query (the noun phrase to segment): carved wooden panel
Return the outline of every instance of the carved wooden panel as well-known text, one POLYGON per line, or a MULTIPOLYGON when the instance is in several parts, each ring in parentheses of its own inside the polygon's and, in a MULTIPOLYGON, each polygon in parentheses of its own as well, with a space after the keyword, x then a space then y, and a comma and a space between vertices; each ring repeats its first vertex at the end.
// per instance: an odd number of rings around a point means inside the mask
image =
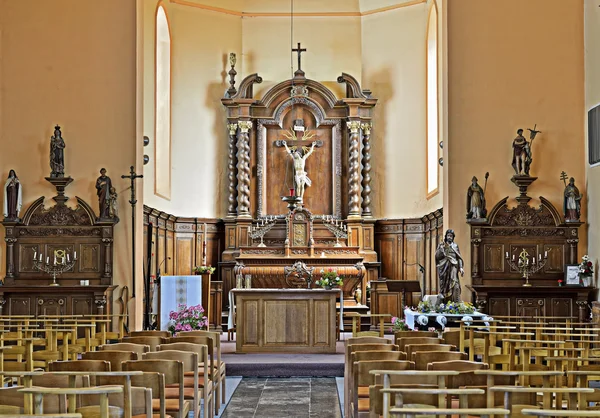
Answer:
POLYGON ((264 334, 264 345, 298 345, 309 346, 309 300, 283 301, 269 300, 265 300, 263 306, 265 317, 263 330, 264 334))
POLYGON ((235 231, 236 231, 235 226, 228 226, 230 225, 226 226, 226 241, 227 241, 226 245, 228 249, 235 249, 236 247, 236 243, 235 236, 236 238, 235 231))
POLYGON ((546 302, 545 298, 518 298, 517 296, 516 300, 517 312, 517 316, 546 316, 546 310, 545 308, 546 302))
POLYGON ((242 304, 240 313, 237 317, 237 321, 243 322, 244 331, 243 336, 243 344, 246 346, 258 345, 258 337, 259 333, 258 329, 259 325, 258 316, 258 300, 249 300, 242 304))
POLYGON ((301 247, 307 246, 308 240, 308 229, 306 223, 293 223, 293 227, 292 246, 303 246, 301 247))
POLYGON ((18 270, 19 273, 39 273, 39 270, 34 267, 33 262, 33 258, 34 252, 40 255, 40 249, 44 246, 38 242, 33 244, 22 244, 17 248, 19 248, 18 261, 19 259, 18 270))
POLYGON ((191 274, 194 260, 193 261, 194 249, 194 237, 190 234, 176 234, 175 239, 175 249, 176 253, 175 266, 175 275, 187 275, 191 274))
POLYGON ((550 310, 549 316, 566 316, 570 317, 574 315, 573 310, 572 299, 570 298, 553 297, 555 298, 550 298, 550 310))
POLYGON ((511 312, 510 299, 509 297, 493 297, 489 299, 489 309, 488 311, 491 316, 501 316, 510 315, 507 313, 511 312))
MULTIPOLYGON (((523 249, 526 250, 530 257, 538 257, 537 245, 528 243, 520 244, 510 244, 509 251, 509 255, 512 259, 514 256, 514 260, 518 260, 519 256, 523 249)), ((519 273, 518 270, 511 267, 509 272, 515 273, 519 273)))
POLYGON ((313 303, 313 313, 312 317, 313 325, 313 346, 328 346, 331 344, 329 331, 333 325, 334 328, 336 324, 331 324, 329 315, 330 307, 330 302, 327 300, 315 300, 313 303))
POLYGON ((65 315, 67 298, 58 296, 48 296, 44 297, 40 297, 36 298, 37 308, 37 316, 44 315, 55 315, 53 316, 61 315, 65 315))
POLYGON ((70 311, 69 315, 88 315, 93 313, 93 307, 94 299, 89 296, 81 295, 83 296, 74 296, 71 301, 70 311))
POLYGON ((548 251, 548 259, 545 267, 544 268, 544 273, 564 273, 564 266, 566 263, 565 249, 564 245, 560 244, 548 244, 544 246, 544 251, 548 251))
POLYGON ((381 276, 393 280, 397 279, 396 273, 397 269, 398 255, 396 239, 395 235, 380 237, 377 241, 377 250, 379 254, 381 263, 381 276))
POLYGON ((75 266, 80 273, 96 272, 100 271, 100 264, 101 260, 100 249, 100 244, 80 244, 79 246, 78 257, 79 259, 75 266))
POLYGON ((165 275, 173 275, 174 269, 174 262, 175 248, 174 231, 167 231, 166 236, 166 250, 167 260, 165 263, 165 275))
POLYGON ((483 246, 484 266, 484 271, 487 273, 500 273, 504 272, 504 268, 506 264, 505 257, 504 245, 500 244, 487 244, 483 246))
POLYGON ((417 280, 421 281, 422 276, 419 270, 419 264, 423 265, 423 244, 424 236, 419 234, 420 235, 406 235, 405 246, 405 251, 404 280, 417 280))
POLYGON ((387 313, 395 317, 403 317, 403 313, 401 311, 401 294, 394 292, 392 293, 378 293, 377 298, 378 305, 378 309, 380 313, 387 313))
POLYGON ((8 312, 9 316, 30 315, 34 315, 35 311, 32 307, 30 297, 10 297, 8 305, 8 312))
MULTIPOLYGON (((332 125, 323 125, 315 130, 315 120, 309 111, 305 109, 304 113, 305 126, 316 134, 315 140, 323 141, 323 146, 315 149, 313 153, 306 159, 305 170, 313 185, 305 187, 304 200, 305 206, 316 214, 334 214, 333 199, 333 185, 335 169, 323 169, 323 167, 332 167, 333 153, 334 149, 332 141, 332 125)), ((283 147, 275 147, 275 141, 285 139, 284 135, 288 127, 292 125, 292 111, 284 117, 283 125, 286 129, 282 129, 277 126, 266 125, 266 164, 262 167, 265 184, 266 213, 272 214, 285 212, 285 206, 281 200, 281 196, 289 195, 289 188, 294 187, 294 173, 292 160, 283 147)), ((288 140, 288 146, 294 146, 293 141, 288 140)))

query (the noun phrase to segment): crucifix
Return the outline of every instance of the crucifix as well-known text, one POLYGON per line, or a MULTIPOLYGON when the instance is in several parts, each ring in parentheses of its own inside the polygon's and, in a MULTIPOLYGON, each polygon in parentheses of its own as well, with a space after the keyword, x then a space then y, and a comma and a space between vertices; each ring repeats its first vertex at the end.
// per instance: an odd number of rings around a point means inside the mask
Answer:
MULTIPOLYGON (((126 178, 130 179, 131 185, 131 197, 129 201, 132 207, 132 269, 132 298, 135 298, 136 287, 135 282, 136 273, 135 262, 135 235, 136 237, 135 229, 136 209, 135 211, 137 200, 136 201, 135 184, 135 180, 138 178, 143 178, 143 175, 135 173, 134 166, 130 166, 130 175, 123 175, 120 177, 124 179, 126 178)), ((148 297, 148 293, 146 293, 146 297, 148 297)))
POLYGON ((298 56, 298 70, 293 74, 297 77, 302 77, 306 74, 305 73, 301 68, 301 54, 302 52, 306 52, 308 50, 305 48, 301 48, 301 44, 299 41, 297 48, 293 48, 291 52, 297 52, 298 56))

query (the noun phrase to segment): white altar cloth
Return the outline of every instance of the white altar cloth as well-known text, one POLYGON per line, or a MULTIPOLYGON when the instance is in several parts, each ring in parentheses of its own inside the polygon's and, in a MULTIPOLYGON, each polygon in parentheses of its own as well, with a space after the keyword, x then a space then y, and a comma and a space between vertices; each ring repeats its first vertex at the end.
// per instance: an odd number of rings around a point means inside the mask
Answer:
MULTIPOLYGON (((235 322, 234 318, 235 314, 235 301, 234 292, 229 291, 229 303, 228 326, 228 330, 232 330, 235 329, 235 322)), ((339 324, 339 328, 340 332, 344 331, 343 316, 343 293, 342 289, 335 289, 340 291, 340 301, 339 324)))
POLYGON ((159 330, 168 330, 170 321, 169 316, 170 311, 176 311, 179 305, 183 304, 187 306, 194 306, 202 303, 202 275, 194 275, 190 276, 162 276, 160 281, 159 294, 159 330))
MULTIPOLYGON (((440 325, 442 330, 444 330, 447 322, 454 321, 460 321, 469 322, 469 317, 472 320, 492 320, 492 318, 485 314, 476 311, 470 314, 459 314, 433 313, 425 313, 414 311, 409 308, 405 308, 404 315, 406 325, 412 330, 419 329, 415 324, 416 322, 418 326, 418 319, 421 315, 429 319, 433 319, 436 324, 440 325)), ((487 322, 484 325, 489 326, 487 322)))

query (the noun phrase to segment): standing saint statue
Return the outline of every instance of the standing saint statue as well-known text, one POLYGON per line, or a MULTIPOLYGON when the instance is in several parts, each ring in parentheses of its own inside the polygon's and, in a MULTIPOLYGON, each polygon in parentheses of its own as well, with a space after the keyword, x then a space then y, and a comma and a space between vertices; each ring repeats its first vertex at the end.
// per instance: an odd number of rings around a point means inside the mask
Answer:
POLYGON ((524 175, 529 176, 530 167, 532 159, 530 144, 522 134, 524 129, 518 129, 517 136, 513 141, 512 148, 513 146, 513 154, 512 165, 515 171, 516 175, 524 175))
POLYGON ((112 218, 118 218, 118 211, 117 200, 118 196, 114 187, 111 187, 109 192, 108 201, 108 207, 109 217, 112 218))
POLYGON ((5 184, 5 189, 3 211, 4 216, 6 220, 17 220, 18 218, 19 212, 22 206, 22 189, 21 184, 16 174, 15 170, 11 169, 5 184))
POLYGON ((56 125, 55 127, 54 134, 51 138, 50 161, 51 173, 50 177, 57 178, 64 177, 64 149, 66 145, 61 133, 60 126, 56 125))
POLYGON ((464 277, 464 262, 459 250, 458 246, 454 241, 455 235, 454 230, 450 229, 445 232, 444 241, 437 246, 435 257, 439 281, 439 290, 442 303, 453 302, 461 302, 461 286, 459 278, 459 273, 464 277))
POLYGON ((487 214, 484 191, 478 183, 478 179, 474 176, 472 179, 472 183, 469 187, 467 193, 467 219, 473 219, 473 220, 485 218, 487 214))
POLYGON ((317 143, 316 141, 312 143, 311 149, 302 156, 298 150, 292 151, 288 146, 286 140, 282 141, 282 142, 288 154, 292 157, 294 166, 294 180, 296 192, 296 195, 303 199, 304 192, 306 186, 311 186, 311 181, 308 176, 305 170, 306 159, 312 154, 317 143))
POLYGON ((571 177, 568 184, 565 188, 564 193, 563 209, 566 222, 577 222, 580 220, 581 210, 581 200, 583 196, 580 193, 578 189, 575 185, 575 179, 571 177))
POLYGON ((97 194, 99 202, 99 218, 104 218, 102 219, 110 218, 110 208, 109 206, 110 202, 109 200, 110 190, 112 187, 112 183, 110 177, 106 176, 106 168, 101 168, 100 172, 101 176, 97 178, 96 184, 97 194))

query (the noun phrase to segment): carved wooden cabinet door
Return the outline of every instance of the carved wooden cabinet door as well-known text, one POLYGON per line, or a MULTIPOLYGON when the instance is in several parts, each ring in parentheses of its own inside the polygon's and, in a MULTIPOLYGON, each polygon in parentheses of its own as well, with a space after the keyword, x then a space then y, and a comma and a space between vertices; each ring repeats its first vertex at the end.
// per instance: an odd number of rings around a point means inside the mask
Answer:
POLYGON ((8 301, 8 316, 28 315, 32 315, 35 313, 35 309, 32 309, 31 297, 27 296, 13 296, 8 301))
POLYGON ((550 316, 560 316, 571 317, 574 315, 573 308, 573 303, 572 298, 565 298, 555 297, 550 299, 550 316))
POLYGON ((36 316, 49 315, 65 315, 66 312, 67 296, 57 296, 47 295, 39 297, 36 297, 36 316))
POLYGON ((546 316, 546 302, 545 298, 516 298, 517 316, 526 316, 530 317, 537 316, 546 316))

